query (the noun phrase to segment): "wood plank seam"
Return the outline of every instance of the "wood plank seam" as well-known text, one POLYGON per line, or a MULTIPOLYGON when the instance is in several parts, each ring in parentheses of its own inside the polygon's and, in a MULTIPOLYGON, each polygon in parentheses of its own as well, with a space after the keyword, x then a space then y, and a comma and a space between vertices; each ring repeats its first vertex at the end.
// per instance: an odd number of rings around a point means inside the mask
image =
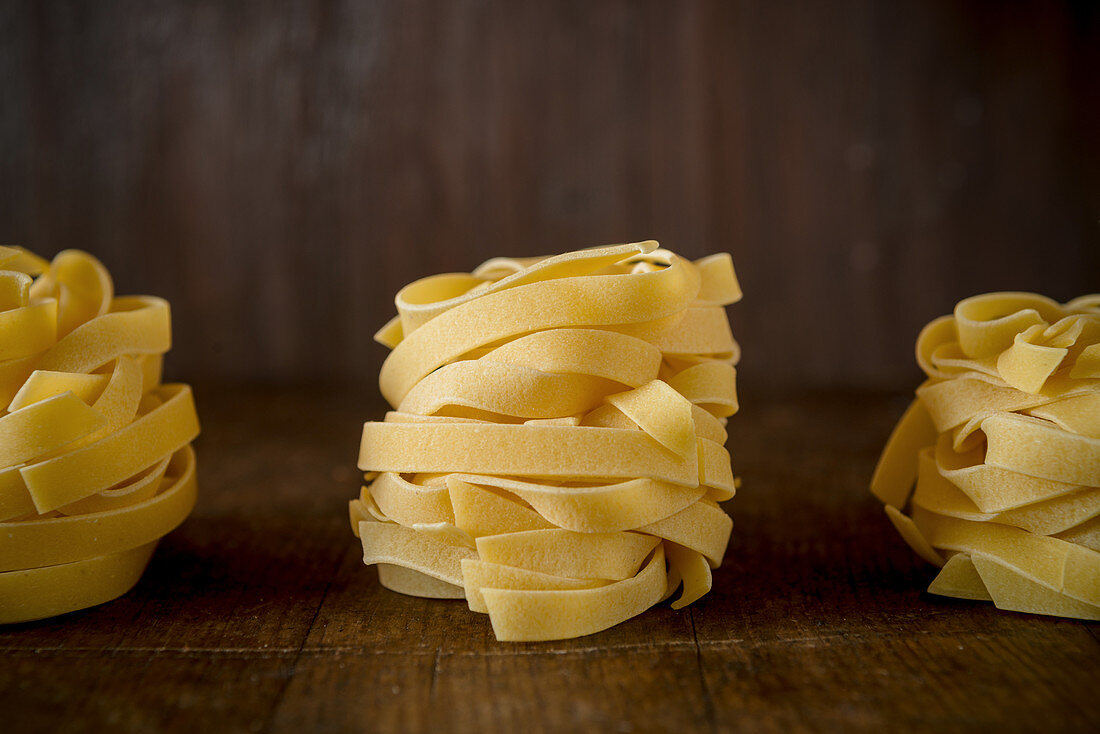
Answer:
POLYGON ((287 690, 297 671, 298 664, 301 659, 308 640, 314 626, 319 616, 332 585, 332 581, 344 560, 342 554, 336 562, 334 567, 329 575, 323 591, 315 609, 312 617, 302 636, 301 642, 294 657, 289 666, 289 673, 283 681, 277 694, 273 697, 268 714, 264 719, 262 727, 258 730, 265 732, 270 731, 277 712, 285 697, 287 690))
POLYGON ((441 669, 441 661, 442 653, 438 646, 435 651, 431 678, 429 688, 429 701, 435 701, 437 685, 441 669))
POLYGON ((712 691, 707 680, 705 669, 702 659, 702 652, 696 628, 694 617, 694 608, 688 607, 688 613, 691 624, 697 667, 699 675, 699 681, 705 706, 705 716, 712 732, 718 732, 717 714, 712 691))
POLYGON ((231 657, 245 659, 260 659, 286 657, 297 654, 300 650, 292 648, 257 649, 251 648, 198 648, 126 647, 113 648, 87 647, 31 647, 9 647, 2 650, 3 654, 29 654, 33 655, 57 653, 78 656, 90 656, 107 654, 132 656, 151 655, 160 655, 182 657, 231 657))

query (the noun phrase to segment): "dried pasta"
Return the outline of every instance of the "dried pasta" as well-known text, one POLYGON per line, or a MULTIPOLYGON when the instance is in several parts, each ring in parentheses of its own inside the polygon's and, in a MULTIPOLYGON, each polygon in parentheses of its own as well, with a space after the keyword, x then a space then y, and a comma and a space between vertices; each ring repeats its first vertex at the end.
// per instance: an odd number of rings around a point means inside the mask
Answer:
POLYGON ((183 522, 196 500, 195 459, 190 443, 200 431, 191 392, 187 385, 161 384, 162 357, 170 345, 169 304, 155 297, 116 297, 109 273, 99 261, 86 253, 67 249, 48 262, 21 248, 0 247, 0 624, 30 621, 98 605, 128 592, 140 578, 160 538, 183 522))
POLYGON ((738 410, 735 381, 739 351, 723 308, 742 296, 728 254, 691 262, 648 242, 576 251, 545 259, 491 259, 470 274, 436 275, 409 284, 395 297, 398 313, 375 337, 392 350, 380 373, 380 389, 393 408, 382 421, 364 424, 359 462, 368 482, 350 505, 351 529, 361 540, 366 565, 377 564, 380 582, 391 590, 425 597, 465 599, 471 610, 488 614, 498 640, 547 640, 582 636, 614 626, 680 591, 672 606, 680 609, 708 592, 729 540, 732 522, 718 503, 733 497, 736 483, 725 447, 727 418, 738 410))
POLYGON ((936 594, 986 601, 1009 610, 1100 621, 1100 295, 1085 296, 1063 305, 1031 293, 991 293, 957 303, 954 314, 936 319, 922 330, 916 346, 917 359, 927 378, 887 443, 872 481, 872 492, 885 503, 887 515, 916 553, 941 569, 928 591, 936 594))

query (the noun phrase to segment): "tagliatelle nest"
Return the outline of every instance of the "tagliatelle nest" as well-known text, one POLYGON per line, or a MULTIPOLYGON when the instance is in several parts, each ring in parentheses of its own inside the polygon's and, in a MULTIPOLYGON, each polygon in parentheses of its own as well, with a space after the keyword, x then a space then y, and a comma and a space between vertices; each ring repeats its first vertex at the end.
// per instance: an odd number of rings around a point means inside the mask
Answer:
POLYGON ((199 430, 191 393, 186 385, 160 385, 162 356, 170 347, 169 304, 155 297, 116 297, 108 271, 92 256, 72 249, 58 254, 51 263, 19 248, 0 247, 0 624, 34 620, 96 605, 125 594, 140 578, 159 539, 181 523, 195 503, 195 457, 189 445, 199 430))
POLYGON ((1030 293, 993 293, 963 300, 952 315, 939 318, 923 329, 917 344, 917 359, 928 378, 890 438, 875 473, 871 490, 886 503, 886 513, 916 552, 942 569, 929 588, 932 593, 994 602, 1001 609, 1100 620, 1100 331, 1100 295, 1085 296, 1064 305, 1030 293))
POLYGON ((395 299, 399 314, 376 337, 393 350, 380 373, 381 390, 395 411, 364 426, 359 464, 370 481, 350 507, 353 531, 362 539, 365 564, 378 564, 380 583, 395 591, 428 597, 465 598, 472 611, 488 613, 498 640, 540 640, 569 638, 600 631, 639 614, 682 588, 672 607, 680 608, 707 594, 728 542, 733 521, 717 504, 734 496, 735 485, 725 444, 725 419, 737 411, 734 367, 740 355, 723 308, 742 296, 728 254, 691 262, 648 242, 584 250, 547 258, 491 260, 469 274, 438 275, 409 284, 395 299))

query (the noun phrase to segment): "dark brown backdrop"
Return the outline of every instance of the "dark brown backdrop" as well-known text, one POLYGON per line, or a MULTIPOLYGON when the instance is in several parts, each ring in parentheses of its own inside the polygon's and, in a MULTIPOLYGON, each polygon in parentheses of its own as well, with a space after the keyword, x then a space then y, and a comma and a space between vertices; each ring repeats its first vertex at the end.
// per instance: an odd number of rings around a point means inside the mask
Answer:
POLYGON ((967 294, 996 289, 1037 289, 1062 300, 1100 287, 1100 21, 1091 4, 968 2, 362 2, 135 2, 25 2, 0 5, 0 237, 47 254, 75 245, 97 253, 115 272, 120 291, 162 294, 174 303, 177 336, 171 371, 194 380, 374 379, 383 352, 369 337, 392 313, 392 295, 402 283, 439 270, 469 269, 490 255, 551 253, 581 246, 652 237, 687 255, 731 250, 748 296, 731 314, 746 348, 742 383, 778 387, 834 385, 912 386, 918 377, 910 355, 917 328, 967 294))

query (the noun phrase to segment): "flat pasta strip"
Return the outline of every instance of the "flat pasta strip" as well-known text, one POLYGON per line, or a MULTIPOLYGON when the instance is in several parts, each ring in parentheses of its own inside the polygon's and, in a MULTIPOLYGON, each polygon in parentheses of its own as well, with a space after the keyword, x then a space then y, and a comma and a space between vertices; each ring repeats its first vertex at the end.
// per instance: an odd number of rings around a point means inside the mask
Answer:
POLYGON ((970 556, 964 553, 956 553, 950 556, 928 588, 930 593, 959 598, 981 601, 994 601, 984 581, 970 556))
POLYGON ((103 424, 103 417, 69 391, 7 414, 0 419, 0 465, 8 467, 23 463, 56 450, 92 432, 103 424))
POLYGON ((484 613, 490 612, 480 591, 487 588, 494 589, 529 590, 539 591, 587 589, 605 586, 613 582, 604 579, 574 578, 547 574, 510 565, 494 563, 472 559, 464 559, 461 563, 464 582, 464 594, 472 611, 484 613))
POLYGON ((465 599, 465 592, 463 588, 434 578, 403 566, 384 563, 377 563, 378 572, 380 583, 385 587, 394 591, 413 596, 442 599, 465 599))
POLYGON ((712 572, 707 558, 701 553, 670 542, 664 545, 670 565, 674 567, 676 574, 682 581, 682 595, 670 604, 673 609, 680 609, 693 603, 710 591, 712 584, 712 572))
MULTIPOLYGON (((450 307, 411 333, 406 333, 387 358, 380 373, 380 386, 386 399, 396 407, 413 386, 433 371, 473 350, 514 336, 551 328, 587 326, 610 326, 650 321, 676 313, 687 306, 699 291, 699 275, 691 264, 668 253, 666 269, 646 273, 574 276, 533 282, 502 290, 488 291, 478 297, 450 307)), ((609 255, 623 260, 634 253, 653 251, 655 242, 571 253, 577 261, 606 259, 609 255)))
POLYGON ((922 331, 917 344, 918 362, 928 377, 885 448, 871 486, 902 536, 919 555, 942 568, 928 590, 933 593, 991 602, 1005 610, 1100 620, 1100 373, 1092 367, 1100 346, 1100 297, 1091 294, 1062 305, 1033 293, 993 293, 966 299, 958 304, 953 315, 934 320, 922 331))
POLYGON ((414 529, 389 522, 372 522, 364 521, 359 524, 359 537, 363 547, 365 564, 386 563, 402 566, 452 585, 462 586, 461 560, 476 557, 476 553, 472 550, 448 543, 424 533, 418 533, 414 529))
POLYGON ((580 533, 554 528, 479 537, 475 543, 479 559, 492 563, 500 563, 533 571, 572 578, 623 580, 636 574, 644 558, 648 556, 658 541, 656 537, 629 532, 611 533, 580 533))
POLYGON ((189 514, 196 500, 195 456, 190 446, 199 429, 190 387, 161 384, 161 358, 170 345, 169 304, 154 297, 116 297, 109 273, 99 261, 86 253, 67 249, 48 262, 22 249, 0 247, 0 623, 31 621, 93 606, 125 594, 140 578, 160 538, 179 525, 189 514))
POLYGON ((95 557, 62 565, 0 573, 0 625, 42 619, 105 603, 125 594, 138 582, 157 545, 153 543, 109 555, 95 557))
POLYGON ((737 485, 725 447, 725 420, 738 410, 735 364, 740 353, 723 308, 742 297, 728 254, 691 262, 646 242, 582 250, 548 258, 492 259, 471 273, 433 276, 408 285, 396 297, 398 314, 375 337, 393 350, 382 369, 379 386, 395 411, 363 427, 359 461, 368 483, 349 505, 349 517, 364 549, 364 563, 378 565, 380 583, 394 591, 436 598, 464 597, 472 611, 488 614, 498 640, 559 639, 594 633, 632 617, 681 590, 672 606, 679 609, 707 594, 728 543, 733 523, 717 502, 733 497, 737 485))
POLYGON ((641 613, 664 598, 667 587, 663 546, 658 546, 647 566, 635 577, 597 588, 573 590, 520 590, 501 588, 482 588, 481 592, 497 639, 501 641, 533 641, 571 638, 602 631, 641 613))
POLYGON ((549 373, 519 365, 499 363, 484 358, 476 361, 463 361, 444 366, 429 375, 412 389, 399 406, 400 412, 429 415, 440 413, 449 407, 467 408, 486 413, 523 418, 548 418, 585 412, 599 405, 607 392, 618 387, 615 383, 599 376, 549 373))
POLYGON ((1051 499, 1081 490, 1082 486, 1038 478, 1006 470, 985 463, 985 446, 979 446, 960 453, 954 452, 949 434, 944 434, 938 440, 935 451, 936 469, 945 478, 966 494, 982 512, 994 513, 1051 499))
MULTIPOLYGON (((608 484, 566 483, 544 484, 501 477, 454 474, 450 476, 456 480, 466 480, 481 487, 495 488, 529 505, 535 516, 554 526, 578 532, 614 532, 637 528, 667 518, 699 501, 706 493, 706 486, 684 487, 669 483, 643 478, 608 484)), ((449 480, 452 501, 457 515, 456 483, 449 480)), ((486 518, 515 513, 502 511, 498 505, 486 518)))
POLYGON ((1058 592, 1032 580, 996 558, 974 555, 973 563, 988 591, 991 599, 998 608, 1014 611, 1070 617, 1095 621, 1100 621, 1100 606, 1083 602, 1058 592))
POLYGON ((994 513, 984 513, 958 488, 936 470, 934 451, 929 446, 920 453, 920 469, 915 492, 912 499, 913 504, 943 515, 981 522, 991 522, 1018 527, 1038 535, 1053 535, 1085 523, 1100 514, 1100 489, 1082 489, 1037 502, 994 513))

